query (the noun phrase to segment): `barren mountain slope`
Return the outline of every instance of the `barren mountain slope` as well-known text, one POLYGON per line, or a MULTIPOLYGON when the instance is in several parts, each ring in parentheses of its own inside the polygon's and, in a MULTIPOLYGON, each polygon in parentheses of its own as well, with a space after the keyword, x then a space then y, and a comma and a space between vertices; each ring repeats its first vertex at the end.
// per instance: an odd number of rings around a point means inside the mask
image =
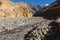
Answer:
POLYGON ((0 0, 0 17, 8 17, 12 18, 17 17, 32 17, 34 12, 36 11, 32 11, 34 10, 28 6, 28 4, 22 2, 16 3, 11 2, 7 0, 0 0))

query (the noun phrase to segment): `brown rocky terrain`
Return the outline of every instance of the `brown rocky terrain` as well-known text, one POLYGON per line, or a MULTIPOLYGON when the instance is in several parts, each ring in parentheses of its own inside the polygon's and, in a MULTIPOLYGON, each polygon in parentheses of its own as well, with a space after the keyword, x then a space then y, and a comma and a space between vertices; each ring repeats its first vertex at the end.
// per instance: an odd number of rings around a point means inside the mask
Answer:
POLYGON ((56 1, 52 3, 48 6, 43 8, 42 11, 37 11, 34 16, 38 16, 36 17, 40 16, 38 17, 43 17, 50 20, 55 20, 60 17, 60 0, 56 0, 56 1))
POLYGON ((59 33, 60 31, 58 31, 60 29, 58 28, 59 27, 57 23, 59 23, 59 20, 56 21, 55 20, 48 20, 43 18, 43 17, 29 17, 27 18, 27 17, 24 18, 23 16, 23 19, 22 18, 0 18, 0 40, 56 40, 58 38, 58 40, 59 40, 59 34, 57 35, 57 33, 59 33), (54 21, 55 21, 55 22, 54 21))
POLYGON ((57 40, 60 40, 60 19, 59 17, 56 21, 57 25, 57 40))
POLYGON ((9 0, 0 0, 0 17, 6 17, 10 18, 19 17, 32 17, 35 12, 32 8, 29 7, 27 3, 22 2, 16 3, 14 3, 9 0))
POLYGON ((60 12, 59 2, 57 1, 53 3, 49 6, 44 8, 42 11, 38 11, 36 12, 37 16, 38 17, 34 16, 36 17, 31 17, 36 14, 34 14, 35 12, 35 11, 32 6, 27 4, 23 2, 14 3, 9 1, 11 0, 0 0, 0 40, 60 40, 60 18, 57 17, 60 17, 60 16, 58 13, 57 15, 55 14, 60 12), (58 19, 55 21, 54 18, 58 19), (48 13, 50 14, 47 14, 48 13))
MULTIPOLYGON (((36 15, 33 16, 42 17, 49 20, 56 20, 56 21, 51 22, 51 25, 52 27, 55 27, 55 28, 53 28, 53 30, 56 28, 56 34, 55 35, 57 35, 55 36, 55 39, 52 38, 50 39, 50 37, 48 37, 45 40, 60 40, 60 0, 57 0, 54 2, 52 4, 44 8, 44 7, 42 11, 38 11, 36 12, 36 15)), ((29 34, 29 37, 31 38, 30 36, 34 36, 35 37, 34 35, 35 34, 34 31, 30 32, 31 34, 29 34), (33 32, 33 33, 32 33, 33 32), (33 33, 34 33, 34 34, 33 33)), ((35 31, 36 32, 36 36, 38 33, 37 30, 35 31)), ((35 38, 32 38, 33 39, 35 40, 35 38)), ((43 38, 42 40, 44 40, 43 38)), ((51 36, 51 37, 53 37, 51 36)), ((28 37, 28 36, 27 36, 28 37)), ((39 37, 40 37, 40 36, 39 37)), ((40 39, 40 38, 39 38, 40 39)))
POLYGON ((24 19, 20 18, 0 18, 0 40, 47 40, 45 39, 50 40, 54 40, 55 36, 56 32, 55 34, 56 30, 56 28, 50 25, 50 22, 54 21, 52 20, 48 20, 41 17, 31 17, 29 18, 22 18, 24 19))

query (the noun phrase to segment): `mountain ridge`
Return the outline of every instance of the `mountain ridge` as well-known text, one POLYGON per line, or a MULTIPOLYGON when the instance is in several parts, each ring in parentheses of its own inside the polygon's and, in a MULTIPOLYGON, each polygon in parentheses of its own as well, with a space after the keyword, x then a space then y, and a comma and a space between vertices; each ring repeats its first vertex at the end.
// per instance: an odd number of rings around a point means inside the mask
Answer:
POLYGON ((10 18, 19 17, 32 17, 35 12, 32 8, 29 7, 27 3, 22 2, 14 3, 7 0, 8 1, 4 0, 6 1, 2 0, 0 2, 0 17, 12 17, 10 18))

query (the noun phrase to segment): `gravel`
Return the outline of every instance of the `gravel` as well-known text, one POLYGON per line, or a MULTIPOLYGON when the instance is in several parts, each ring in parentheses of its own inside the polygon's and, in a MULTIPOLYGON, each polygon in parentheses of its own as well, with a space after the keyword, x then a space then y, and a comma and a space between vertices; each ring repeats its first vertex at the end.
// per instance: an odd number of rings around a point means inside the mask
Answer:
POLYGON ((51 39, 52 40, 52 38, 54 38, 54 37, 52 37, 55 33, 54 33, 55 32, 55 29, 54 30, 52 30, 53 29, 53 27, 49 25, 51 21, 52 22, 53 20, 48 20, 41 17, 29 17, 29 18, 26 17, 26 18, 0 18, 0 40, 48 40, 51 39), (51 31, 50 30, 51 30, 51 31), (51 38, 50 38, 51 37, 51 38), (47 38, 48 38, 48 39, 47 38))

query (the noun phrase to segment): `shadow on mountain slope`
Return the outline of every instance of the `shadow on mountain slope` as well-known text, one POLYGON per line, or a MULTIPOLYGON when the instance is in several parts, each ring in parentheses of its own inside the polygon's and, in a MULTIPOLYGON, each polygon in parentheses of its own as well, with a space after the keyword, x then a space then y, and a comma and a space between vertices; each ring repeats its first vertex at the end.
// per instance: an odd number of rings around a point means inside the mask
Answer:
MULTIPOLYGON (((38 32, 38 34, 37 33, 36 31, 37 29, 36 29, 37 27, 34 28, 25 35, 24 40, 60 40, 59 38, 59 32, 57 27, 58 26, 58 23, 54 21, 49 24, 49 26, 51 26, 51 29, 48 31, 45 30, 47 32, 47 34, 45 34, 45 35, 43 34, 43 32, 42 32, 42 35, 44 35, 44 37, 41 36, 41 34, 39 35, 39 33, 41 33, 41 32, 38 32), (33 32, 35 30, 36 33, 33 32), (39 35, 38 38, 37 35, 39 35)), ((38 30, 39 30, 39 29, 38 30)), ((41 30, 40 30, 41 31, 41 30)))
POLYGON ((49 11, 44 13, 40 12, 36 12, 33 16, 36 17, 42 17, 46 19, 53 20, 55 20, 60 17, 60 14, 58 13, 53 13, 55 12, 51 13, 49 12, 51 11, 49 11))
MULTIPOLYGON (((47 33, 44 38, 46 38, 43 40, 57 40, 58 31, 57 26, 58 26, 57 22, 54 21, 52 22, 48 25, 52 27, 51 28, 47 33)), ((58 40, 59 40, 59 39, 58 38, 58 40)))
POLYGON ((33 16, 38 17, 44 17, 45 19, 54 20, 55 20, 60 17, 60 3, 55 1, 56 2, 54 2, 50 5, 46 7, 45 6, 41 12, 40 10, 36 12, 33 16))

